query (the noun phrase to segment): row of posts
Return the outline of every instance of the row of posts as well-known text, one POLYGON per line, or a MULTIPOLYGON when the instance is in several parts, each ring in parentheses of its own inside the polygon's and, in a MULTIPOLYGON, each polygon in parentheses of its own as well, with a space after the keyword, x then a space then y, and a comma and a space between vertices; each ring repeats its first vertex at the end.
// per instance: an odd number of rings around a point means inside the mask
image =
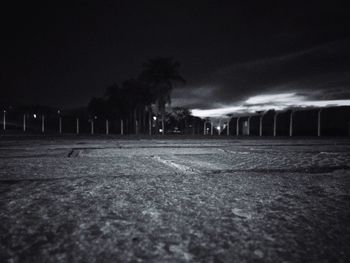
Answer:
MULTIPOLYGON (((321 137, 321 115, 322 109, 319 109, 317 115, 317 135, 321 137)), ((291 111, 290 115, 289 124, 289 136, 293 136, 293 116, 296 111, 291 111)), ((273 127, 273 136, 277 136, 277 119, 279 112, 276 112, 274 116, 273 127)), ((266 113, 260 115, 259 124, 259 136, 262 136, 263 124, 263 118, 266 113)), ((45 116, 41 114, 41 132, 44 133, 45 131, 45 116)), ((3 114, 3 130, 6 131, 6 112, 4 109, 3 114)), ((237 117, 236 122, 236 135, 239 136, 239 122, 241 117, 237 117)), ((120 134, 123 135, 124 133, 124 124, 123 120, 120 120, 120 134)), ((62 118, 63 117, 59 116, 59 133, 62 134, 62 118)), ((247 122, 248 127, 247 128, 247 135, 250 135, 250 120, 252 116, 249 116, 247 122)), ((90 119, 90 123, 91 127, 90 129, 92 136, 94 133, 94 121, 90 119)), ((110 121, 106 120, 105 127, 105 131, 108 136, 109 133, 109 122, 110 121)), ((23 118, 23 131, 26 132, 26 116, 24 113, 23 118)), ((230 134, 230 121, 228 121, 226 125, 226 129, 228 137, 230 134)), ((79 117, 76 120, 76 134, 79 134, 79 117)), ((151 123, 151 119, 149 119, 149 134, 152 135, 151 123)), ((206 135, 206 126, 208 122, 206 120, 204 123, 204 135, 206 135)), ((213 124, 214 123, 210 122, 211 130, 210 134, 213 135, 213 124)), ((138 124, 136 120, 136 131, 138 128, 138 124)), ((219 129, 219 136, 221 133, 219 129)))
MULTIPOLYGON (((152 120, 156 120, 157 119, 154 115, 152 119, 151 109, 148 109, 149 113, 148 120, 149 128, 148 133, 149 131, 149 135, 152 135, 152 120)), ((45 131, 45 116, 41 114, 41 132, 44 133, 45 131)), ((124 136, 124 121, 122 118, 120 121, 120 134, 124 136)), ((3 129, 5 132, 6 128, 6 110, 4 110, 3 113, 3 129)), ((90 132, 93 136, 94 132, 94 119, 88 121, 90 121, 90 132)), ((59 115, 59 132, 61 135, 62 131, 62 117, 59 115)), ((26 129, 26 114, 24 114, 23 117, 23 130, 25 133, 26 129)), ((109 133, 109 120, 106 120, 106 122, 105 131, 108 136, 109 133)), ((139 124, 138 120, 135 120, 135 129, 137 135, 139 131, 139 124)), ((76 121, 76 134, 79 134, 79 118, 77 118, 76 121)), ((162 133, 164 136, 164 120, 162 123, 162 133)), ((58 110, 58 115, 59 113, 60 115, 60 110, 58 110)), ((36 114, 34 114, 34 118, 36 118, 36 114)))
MULTIPOLYGON (((45 115, 41 115, 41 132, 44 133, 45 131, 45 115)), ((80 132, 80 125, 79 118, 76 118, 76 134, 79 134, 80 132)), ((61 135, 62 133, 62 118, 60 115, 58 120, 59 128, 58 126, 59 132, 61 135)), ((4 109, 3 114, 3 129, 5 132, 6 128, 6 112, 4 109)), ((24 114, 23 117, 23 132, 26 132, 27 127, 26 122, 26 114, 24 114)), ((94 132, 94 121, 92 120, 90 120, 90 132, 93 136, 94 132)), ((109 133, 109 120, 106 120, 105 125, 105 131, 108 136, 109 133)), ((120 122, 121 127, 120 132, 121 136, 122 135, 124 134, 124 122, 122 119, 120 122)), ((150 131, 151 133, 151 128, 150 131)))
MULTIPOLYGON (((319 109, 317 113, 317 136, 321 136, 321 115, 322 109, 319 109)), ((289 123, 289 137, 293 136, 293 118, 295 111, 294 109, 290 114, 289 123)), ((259 116, 259 136, 263 136, 263 118, 266 113, 266 112, 259 116)), ((277 119, 279 112, 276 112, 274 116, 273 125, 273 137, 277 136, 277 119)), ((210 134, 213 135, 213 123, 211 122, 206 121, 204 124, 203 134, 206 135, 206 129, 207 123, 210 123, 210 134)), ((242 117, 237 117, 236 122, 236 136, 240 136, 240 129, 239 122, 241 118, 242 117)), ((250 133, 250 120, 252 116, 248 116, 247 119, 247 134, 249 137, 250 133)), ((230 120, 229 120, 226 125, 226 135, 229 136, 230 134, 230 120)), ((221 135, 220 130, 219 131, 219 135, 221 135)))

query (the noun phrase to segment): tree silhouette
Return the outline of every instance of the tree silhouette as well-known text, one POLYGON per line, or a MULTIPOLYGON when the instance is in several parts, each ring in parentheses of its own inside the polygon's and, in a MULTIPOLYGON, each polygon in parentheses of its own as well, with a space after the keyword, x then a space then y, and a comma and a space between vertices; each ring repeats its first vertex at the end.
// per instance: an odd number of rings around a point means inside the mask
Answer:
POLYGON ((104 99, 103 98, 99 98, 93 97, 90 101, 88 105, 88 111, 91 116, 91 118, 94 118, 96 116, 104 117, 106 116, 108 112, 106 107, 106 103, 104 99))
MULTIPOLYGON (((134 130, 136 134, 140 126, 141 120, 141 116, 145 111, 146 106, 150 105, 154 101, 153 96, 150 91, 149 86, 137 79, 129 79, 122 83, 121 87, 115 84, 107 88, 105 93, 104 98, 106 105, 107 110, 114 118, 117 117, 123 120, 125 120, 130 124, 134 123, 134 130)), ((99 105, 95 98, 92 102, 92 106, 97 105, 97 109, 99 105)))
POLYGON ((173 83, 178 82, 186 83, 180 74, 179 71, 180 64, 171 58, 158 57, 150 60, 143 64, 143 69, 139 77, 140 80, 148 85, 151 91, 153 98, 157 105, 158 110, 161 112, 162 120, 162 132, 164 135, 164 127, 165 107, 167 103, 170 104, 171 102, 171 92, 173 88, 173 83))
POLYGON ((122 120, 126 121, 126 127, 133 126, 135 133, 138 133, 141 122, 143 119, 143 130, 146 131, 146 108, 149 115, 149 132, 151 132, 152 109, 151 105, 155 103, 159 112, 161 112, 162 128, 164 135, 165 109, 166 103, 171 104, 171 93, 174 82, 185 82, 179 73, 179 63, 170 58, 164 58, 158 57, 143 64, 143 69, 137 78, 134 78, 124 81, 120 87, 116 84, 109 86, 106 90, 103 98, 92 98, 88 105, 88 109, 90 116, 99 116, 112 119, 118 117, 122 120))
POLYGON ((130 119, 134 121, 134 129, 136 134, 138 133, 141 122, 141 117, 145 110, 146 106, 150 105, 153 101, 153 95, 152 95, 148 85, 144 83, 137 79, 130 79, 123 82, 123 90, 125 98, 129 103, 129 112, 133 114, 130 119))
POLYGON ((129 94, 127 94, 127 90, 118 86, 117 84, 113 84, 107 88, 104 96, 106 101, 108 110, 110 111, 114 118, 126 119, 128 116, 131 109, 131 102, 129 98, 129 94))
POLYGON ((174 117, 177 122, 177 126, 185 133, 187 132, 187 126, 190 119, 191 114, 189 110, 187 108, 179 107, 175 107, 174 109, 173 107, 172 113, 174 117))

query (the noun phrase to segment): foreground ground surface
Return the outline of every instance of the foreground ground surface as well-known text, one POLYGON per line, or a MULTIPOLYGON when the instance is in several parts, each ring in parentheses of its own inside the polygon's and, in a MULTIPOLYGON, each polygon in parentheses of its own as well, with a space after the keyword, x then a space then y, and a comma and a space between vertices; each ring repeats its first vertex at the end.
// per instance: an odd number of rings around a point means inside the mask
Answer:
POLYGON ((0 262, 135 262, 139 261, 166 262, 345 262, 350 258, 350 140, 209 140, 171 139, 137 140, 66 138, 23 139, 0 138, 0 262))

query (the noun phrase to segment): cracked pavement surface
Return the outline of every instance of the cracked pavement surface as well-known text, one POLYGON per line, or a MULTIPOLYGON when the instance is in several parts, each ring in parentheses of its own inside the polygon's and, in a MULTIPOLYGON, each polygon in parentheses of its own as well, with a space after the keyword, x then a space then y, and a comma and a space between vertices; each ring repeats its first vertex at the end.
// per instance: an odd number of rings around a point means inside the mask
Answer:
POLYGON ((214 139, 172 139, 132 140, 102 137, 97 139, 75 138, 21 139, 0 138, 0 262, 273 262, 347 262, 350 256, 350 140, 342 139, 313 140, 283 139, 260 140, 214 139))

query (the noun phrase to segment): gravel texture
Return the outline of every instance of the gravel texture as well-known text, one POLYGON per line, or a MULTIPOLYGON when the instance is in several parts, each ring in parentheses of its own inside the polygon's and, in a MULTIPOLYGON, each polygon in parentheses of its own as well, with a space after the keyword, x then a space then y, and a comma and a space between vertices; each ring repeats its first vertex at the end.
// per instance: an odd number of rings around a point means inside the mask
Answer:
POLYGON ((55 138, 17 140, 0 138, 0 262, 337 262, 348 262, 350 257, 350 141, 337 139, 331 140, 237 140, 233 139, 171 140, 130 140, 108 139, 103 137, 96 140, 55 138))

